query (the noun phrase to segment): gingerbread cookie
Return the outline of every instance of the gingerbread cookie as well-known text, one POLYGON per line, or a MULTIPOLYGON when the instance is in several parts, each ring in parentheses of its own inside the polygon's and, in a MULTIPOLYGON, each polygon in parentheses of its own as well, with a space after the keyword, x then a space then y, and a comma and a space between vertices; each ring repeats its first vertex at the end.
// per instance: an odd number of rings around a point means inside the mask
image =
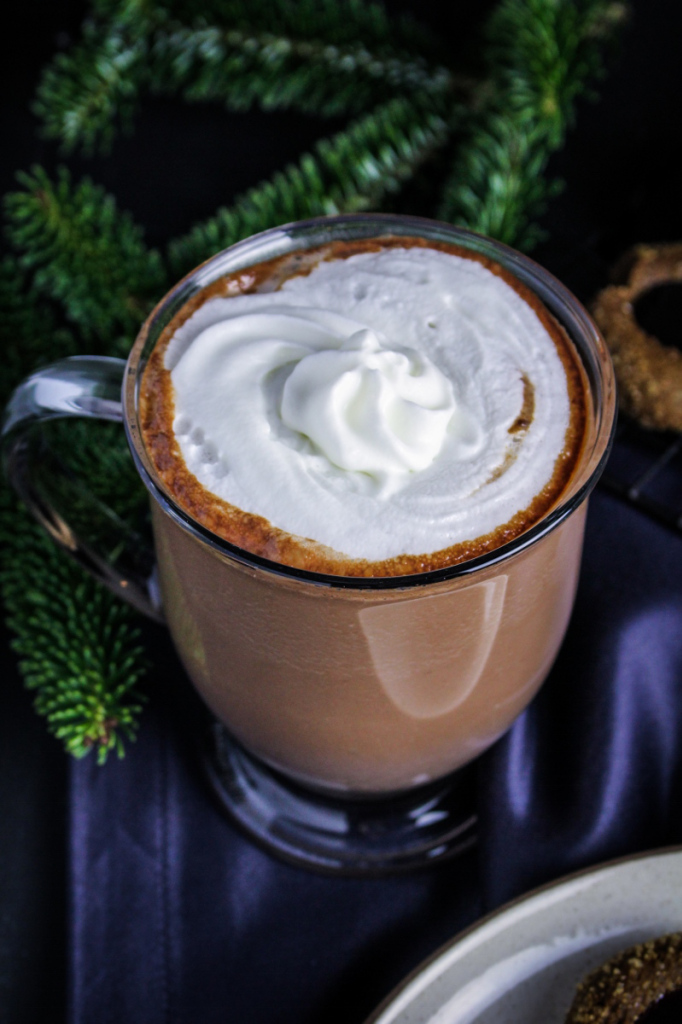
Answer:
POLYGON ((662 343, 643 329, 636 320, 634 306, 638 298, 657 286, 678 282, 682 285, 682 244, 640 245, 627 254, 617 269, 622 283, 607 287, 600 292, 593 305, 592 312, 611 352, 619 388, 620 405, 624 411, 648 428, 682 431, 682 351, 662 343))

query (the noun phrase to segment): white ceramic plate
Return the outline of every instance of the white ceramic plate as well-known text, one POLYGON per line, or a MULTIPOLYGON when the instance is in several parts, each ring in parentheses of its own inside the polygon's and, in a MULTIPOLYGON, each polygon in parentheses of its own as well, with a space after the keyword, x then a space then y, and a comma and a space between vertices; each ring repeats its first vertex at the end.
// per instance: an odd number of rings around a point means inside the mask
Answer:
POLYGON ((562 1024, 572 1001, 577 981, 585 974, 622 949, 640 941, 682 929, 682 850, 676 849, 627 859, 593 869, 546 887, 501 909, 452 941, 418 969, 389 998, 366 1024, 562 1024))

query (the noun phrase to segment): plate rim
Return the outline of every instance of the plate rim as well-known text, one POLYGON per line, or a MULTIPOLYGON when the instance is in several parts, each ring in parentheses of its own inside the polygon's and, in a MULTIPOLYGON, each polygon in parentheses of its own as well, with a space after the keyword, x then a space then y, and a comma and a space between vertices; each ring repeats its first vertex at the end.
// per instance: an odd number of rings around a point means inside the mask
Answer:
POLYGON ((381 1017, 407 988, 440 959, 475 933, 519 906, 555 889, 560 889, 590 875, 596 875, 637 861, 650 859, 655 860, 675 854, 682 855, 682 844, 674 844, 628 854, 582 868, 536 887, 523 893, 482 916, 447 940, 431 954, 425 958, 394 987, 364 1022, 364 1024, 381 1024, 381 1017))

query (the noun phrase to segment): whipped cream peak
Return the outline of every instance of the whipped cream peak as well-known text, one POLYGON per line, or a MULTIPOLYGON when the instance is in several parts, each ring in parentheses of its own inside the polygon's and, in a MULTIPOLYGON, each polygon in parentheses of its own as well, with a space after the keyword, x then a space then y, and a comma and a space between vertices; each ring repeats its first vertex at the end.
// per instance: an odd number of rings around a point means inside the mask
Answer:
POLYGON ((389 478, 423 470, 431 464, 442 448, 456 405, 451 383, 430 359, 412 349, 392 347, 375 331, 365 328, 355 332, 337 347, 312 352, 297 363, 284 384, 281 409, 282 420, 289 427, 307 436, 335 466, 348 471, 363 472, 384 480, 393 491, 400 481, 389 478))

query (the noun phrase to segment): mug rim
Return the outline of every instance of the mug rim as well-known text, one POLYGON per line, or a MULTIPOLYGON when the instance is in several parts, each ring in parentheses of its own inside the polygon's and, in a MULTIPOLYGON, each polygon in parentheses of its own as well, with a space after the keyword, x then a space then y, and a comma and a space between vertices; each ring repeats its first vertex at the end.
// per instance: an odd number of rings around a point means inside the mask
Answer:
POLYGON ((179 526, 225 557, 251 569, 325 587, 360 590, 398 590, 430 585, 462 577, 505 561, 534 544, 556 528, 586 500, 601 475, 611 449, 616 425, 615 377, 610 356, 600 332, 583 306, 554 275, 525 255, 500 242, 464 228, 428 218, 380 213, 356 213, 306 219, 271 228, 239 241, 212 256, 189 272, 162 297, 141 327, 126 364, 122 393, 124 426, 128 443, 138 472, 153 499, 179 526), (138 418, 139 384, 146 362, 145 355, 154 346, 163 327, 191 296, 223 275, 293 251, 313 248, 339 238, 371 238, 394 237, 402 235, 455 243, 493 259, 527 286, 566 330, 589 375, 588 356, 592 361, 588 399, 593 401, 594 438, 589 452, 581 452, 572 480, 556 505, 533 525, 507 543, 477 557, 429 571, 398 576, 346 576, 316 572, 276 562, 236 546, 198 523, 181 507, 160 478, 145 446, 138 418), (552 306, 561 307, 561 317, 552 306))

